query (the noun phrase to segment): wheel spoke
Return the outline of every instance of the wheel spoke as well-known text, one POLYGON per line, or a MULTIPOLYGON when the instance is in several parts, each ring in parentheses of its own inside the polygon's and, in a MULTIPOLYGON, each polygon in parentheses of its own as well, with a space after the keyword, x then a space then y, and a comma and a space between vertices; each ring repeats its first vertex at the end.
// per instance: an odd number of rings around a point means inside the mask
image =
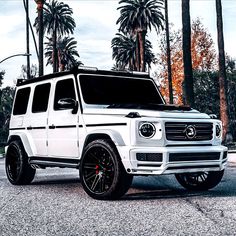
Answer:
POLYGON ((97 170, 96 169, 96 164, 94 163, 85 163, 84 168, 85 169, 97 170))
POLYGON ((92 184, 91 189, 94 191, 96 187, 97 186, 99 181, 100 181, 101 178, 100 175, 96 175, 96 176, 92 184))
POLYGON ((92 179, 92 178, 96 176, 96 173, 92 172, 90 173, 86 176, 85 175, 85 180, 88 181, 92 179))

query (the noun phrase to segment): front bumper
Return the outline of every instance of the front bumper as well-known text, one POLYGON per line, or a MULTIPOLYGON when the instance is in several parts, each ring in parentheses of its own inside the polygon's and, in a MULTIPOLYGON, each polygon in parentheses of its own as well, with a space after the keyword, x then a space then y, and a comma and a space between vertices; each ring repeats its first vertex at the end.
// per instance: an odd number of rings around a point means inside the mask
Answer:
POLYGON ((215 171, 219 171, 224 169, 227 164, 227 148, 223 146, 187 146, 182 147, 141 147, 126 149, 126 157, 121 159, 124 165, 127 173, 138 175, 153 175, 168 174, 183 173, 194 172, 215 171))

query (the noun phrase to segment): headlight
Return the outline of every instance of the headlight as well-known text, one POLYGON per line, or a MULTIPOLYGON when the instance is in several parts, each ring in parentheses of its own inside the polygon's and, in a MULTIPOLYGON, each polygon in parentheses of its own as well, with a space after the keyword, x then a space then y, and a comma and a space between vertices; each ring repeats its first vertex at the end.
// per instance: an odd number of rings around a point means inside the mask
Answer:
POLYGON ((219 138, 221 137, 222 129, 222 128, 220 124, 216 124, 216 137, 219 138))
POLYGON ((151 138, 155 135, 156 131, 156 129, 154 125, 155 124, 153 124, 149 122, 144 122, 146 123, 142 123, 139 128, 139 133, 141 137, 147 138, 151 138))

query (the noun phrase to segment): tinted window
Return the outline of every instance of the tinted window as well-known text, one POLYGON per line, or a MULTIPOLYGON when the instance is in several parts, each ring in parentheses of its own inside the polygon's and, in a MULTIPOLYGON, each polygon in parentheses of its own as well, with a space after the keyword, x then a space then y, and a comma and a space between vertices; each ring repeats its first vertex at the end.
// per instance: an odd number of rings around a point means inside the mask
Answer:
POLYGON ((85 103, 90 104, 151 104, 163 104, 163 101, 153 81, 149 79, 141 79, 118 77, 101 76, 85 75, 80 75, 80 82, 83 96, 85 103))
POLYGON ((32 112, 34 113, 41 112, 45 112, 47 111, 49 96, 51 84, 49 83, 45 84, 44 84, 36 86, 33 99, 32 112))
POLYGON ((74 84, 73 79, 65 79, 67 80, 58 81, 56 85, 56 88, 54 102, 54 110, 59 110, 58 101, 61 99, 67 98, 71 98, 75 100, 76 100, 74 84))
POLYGON ((26 113, 29 99, 30 92, 30 88, 28 86, 27 88, 19 89, 17 92, 14 106, 13 111, 13 115, 22 115, 26 113))

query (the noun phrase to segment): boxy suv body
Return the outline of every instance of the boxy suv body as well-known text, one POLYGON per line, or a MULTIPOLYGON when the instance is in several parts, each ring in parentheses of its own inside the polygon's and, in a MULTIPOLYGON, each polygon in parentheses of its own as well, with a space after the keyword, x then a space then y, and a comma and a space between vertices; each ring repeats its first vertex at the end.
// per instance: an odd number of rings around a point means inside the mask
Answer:
POLYGON ((10 129, 6 153, 6 171, 9 181, 13 184, 29 184, 33 179, 37 168, 60 167, 78 168, 80 173, 80 179, 84 189, 91 197, 98 199, 113 199, 121 197, 130 187, 134 175, 149 175, 174 174, 181 185, 188 189, 195 190, 205 190, 215 187, 220 181, 223 175, 227 160, 227 148, 221 145, 221 133, 222 125, 220 121, 187 107, 175 106, 166 104, 153 80, 148 75, 137 73, 103 71, 91 68, 92 69, 77 69, 72 71, 53 74, 25 81, 18 81, 10 123, 10 129))

